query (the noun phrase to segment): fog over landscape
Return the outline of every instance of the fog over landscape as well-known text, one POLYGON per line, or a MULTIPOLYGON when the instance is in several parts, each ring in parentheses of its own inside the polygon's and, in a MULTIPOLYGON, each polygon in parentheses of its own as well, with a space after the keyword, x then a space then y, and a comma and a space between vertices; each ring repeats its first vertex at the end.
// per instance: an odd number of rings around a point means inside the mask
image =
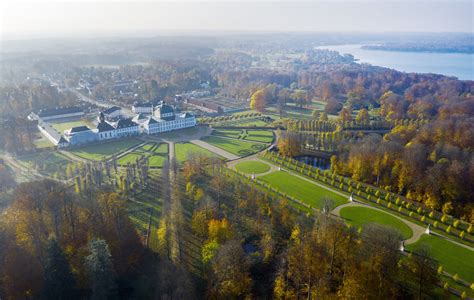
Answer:
POLYGON ((474 43, 473 0, 324 0, 304 1, 230 0, 122 1, 102 0, 22 1, 0 1, 0 299, 455 299, 474 299, 474 43))

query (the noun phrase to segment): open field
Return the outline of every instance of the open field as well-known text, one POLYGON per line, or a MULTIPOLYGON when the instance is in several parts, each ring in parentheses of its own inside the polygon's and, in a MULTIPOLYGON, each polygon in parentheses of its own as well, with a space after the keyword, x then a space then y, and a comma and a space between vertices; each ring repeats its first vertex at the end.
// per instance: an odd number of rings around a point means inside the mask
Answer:
POLYGON ((348 200, 344 197, 327 190, 314 184, 285 172, 280 171, 276 171, 258 178, 281 191, 312 206, 313 207, 321 209, 324 205, 324 198, 330 199, 333 203, 331 209, 342 204, 347 203, 348 200))
POLYGON ((218 155, 208 150, 198 146, 191 143, 175 143, 175 153, 176 159, 178 163, 182 163, 187 160, 188 155, 193 154, 200 154, 205 155, 211 157, 219 157, 218 155))
POLYGON ((70 150, 71 153, 78 156, 86 159, 98 161, 109 158, 112 156, 120 153, 141 143, 141 141, 137 139, 133 138, 124 139, 98 144, 86 146, 70 150))
POLYGON ((242 133, 242 130, 236 129, 237 130, 223 129, 217 129, 212 132, 212 135, 221 136, 238 139, 242 133))
POLYGON ((55 129, 60 133, 63 134, 64 130, 68 130, 72 127, 83 126, 89 126, 87 127, 92 128, 94 127, 93 120, 92 118, 82 118, 84 119, 67 121, 62 122, 58 120, 59 121, 52 121, 50 122, 51 126, 55 129))
POLYGON ((206 142, 222 149, 228 152, 238 156, 244 156, 252 154, 260 151, 265 149, 266 145, 259 143, 253 143, 240 140, 230 139, 223 138, 215 136, 207 136, 201 139, 206 142))
POLYGON ((20 157, 18 157, 18 161, 29 168, 33 168, 37 170, 43 174, 52 176, 56 173, 65 174, 66 169, 68 164, 75 164, 70 159, 56 151, 52 151, 46 152, 32 154, 20 157))
POLYGON ((149 167, 162 167, 168 155, 168 144, 166 143, 159 144, 155 143, 147 143, 141 147, 123 156, 118 159, 118 164, 123 166, 129 163, 133 164, 138 159, 143 156, 148 157, 149 161, 149 167))
POLYGON ((40 133, 36 133, 34 137, 35 137, 34 144, 37 149, 47 148, 52 147, 54 147, 54 144, 52 143, 45 137, 40 133))
POLYGON ((361 207, 343 207, 340 212, 340 216, 345 219, 345 222, 353 226, 358 227, 362 227, 367 224, 374 223, 396 229, 401 233, 404 239, 410 238, 413 234, 412 230, 404 223, 400 220, 386 213, 369 208, 361 207))
POLYGON ((238 171, 249 174, 259 174, 267 172, 271 169, 269 165, 265 163, 256 161, 244 161, 235 165, 235 167, 238 171))
POLYGON ((440 237, 432 235, 426 235, 426 234, 421 237, 419 241, 411 245, 407 245, 407 249, 416 252, 416 249, 423 245, 428 247, 432 256, 442 265, 444 270, 452 275, 457 274, 463 279, 471 283, 474 283, 474 251, 462 247, 440 237))

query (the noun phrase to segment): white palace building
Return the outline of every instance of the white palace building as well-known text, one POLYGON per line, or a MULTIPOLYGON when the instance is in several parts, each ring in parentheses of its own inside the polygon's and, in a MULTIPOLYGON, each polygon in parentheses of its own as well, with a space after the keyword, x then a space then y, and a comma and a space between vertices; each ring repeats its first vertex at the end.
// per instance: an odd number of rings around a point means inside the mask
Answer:
MULTIPOLYGON (((44 119, 38 118, 38 126, 41 132, 54 144, 59 148, 82 145, 95 142, 132 136, 136 136, 142 134, 156 134, 196 126, 197 122, 195 116, 189 113, 175 113, 175 108, 162 102, 155 107, 153 106, 152 114, 140 113, 133 118, 123 118, 120 116, 116 122, 108 121, 106 115, 107 111, 99 113, 98 124, 94 130, 86 126, 82 126, 74 127, 64 131, 64 136, 56 132, 44 119)), ((118 110, 114 108, 114 112, 118 110)))

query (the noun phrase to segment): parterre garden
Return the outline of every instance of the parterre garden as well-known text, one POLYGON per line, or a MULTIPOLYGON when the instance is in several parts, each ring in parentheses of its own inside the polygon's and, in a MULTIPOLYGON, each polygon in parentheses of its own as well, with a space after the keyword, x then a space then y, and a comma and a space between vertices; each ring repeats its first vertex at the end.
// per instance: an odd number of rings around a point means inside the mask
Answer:
POLYGON ((73 164, 75 163, 62 154, 56 151, 49 151, 47 152, 42 152, 28 155, 16 158, 18 161, 26 167, 34 169, 41 173, 45 175, 51 176, 55 176, 59 178, 65 178, 66 169, 69 164, 73 164))
POLYGON ((71 153, 82 158, 95 161, 99 161, 110 158, 114 155, 121 153, 135 146, 136 146, 143 142, 135 138, 127 138, 129 139, 124 139, 97 144, 84 146, 70 150, 68 151, 71 153))
POLYGON ((175 143, 175 157, 179 164, 182 164, 187 159, 189 155, 196 154, 205 155, 209 157, 221 157, 216 154, 208 150, 191 143, 184 142, 182 143, 175 143))
POLYGON ((220 136, 230 138, 266 143, 271 143, 275 139, 272 131, 263 130, 231 129, 217 129, 212 132, 212 135, 216 136, 220 136))
POLYGON ((224 150, 235 155, 240 156, 245 156, 250 155, 263 150, 267 147, 267 144, 256 142, 251 142, 242 140, 226 138, 215 136, 207 136, 201 139, 208 143, 224 150))
POLYGON ((123 156, 118 159, 118 165, 124 166, 130 163, 132 164, 136 162, 140 158, 144 156, 148 158, 150 168, 158 168, 163 166, 164 162, 167 158, 168 154, 168 143, 161 143, 161 144, 150 142, 130 152, 123 156))

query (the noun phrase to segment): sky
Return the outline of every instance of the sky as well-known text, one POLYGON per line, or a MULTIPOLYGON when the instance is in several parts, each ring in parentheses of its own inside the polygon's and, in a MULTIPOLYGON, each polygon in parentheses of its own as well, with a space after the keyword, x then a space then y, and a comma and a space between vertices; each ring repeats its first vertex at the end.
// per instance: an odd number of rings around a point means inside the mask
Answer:
POLYGON ((93 36, 120 32, 124 34, 139 31, 156 32, 185 31, 294 32, 325 32, 330 31, 349 32, 474 32, 473 9, 473 0, 319 0, 295 1, 245 0, 241 1, 223 0, 213 2, 196 0, 154 1, 128 1, 116 2, 105 0, 94 1, 88 0, 82 1, 66 0, 53 2, 41 0, 30 2, 19 0, 0 0, 0 39, 11 39, 33 37, 93 36))

